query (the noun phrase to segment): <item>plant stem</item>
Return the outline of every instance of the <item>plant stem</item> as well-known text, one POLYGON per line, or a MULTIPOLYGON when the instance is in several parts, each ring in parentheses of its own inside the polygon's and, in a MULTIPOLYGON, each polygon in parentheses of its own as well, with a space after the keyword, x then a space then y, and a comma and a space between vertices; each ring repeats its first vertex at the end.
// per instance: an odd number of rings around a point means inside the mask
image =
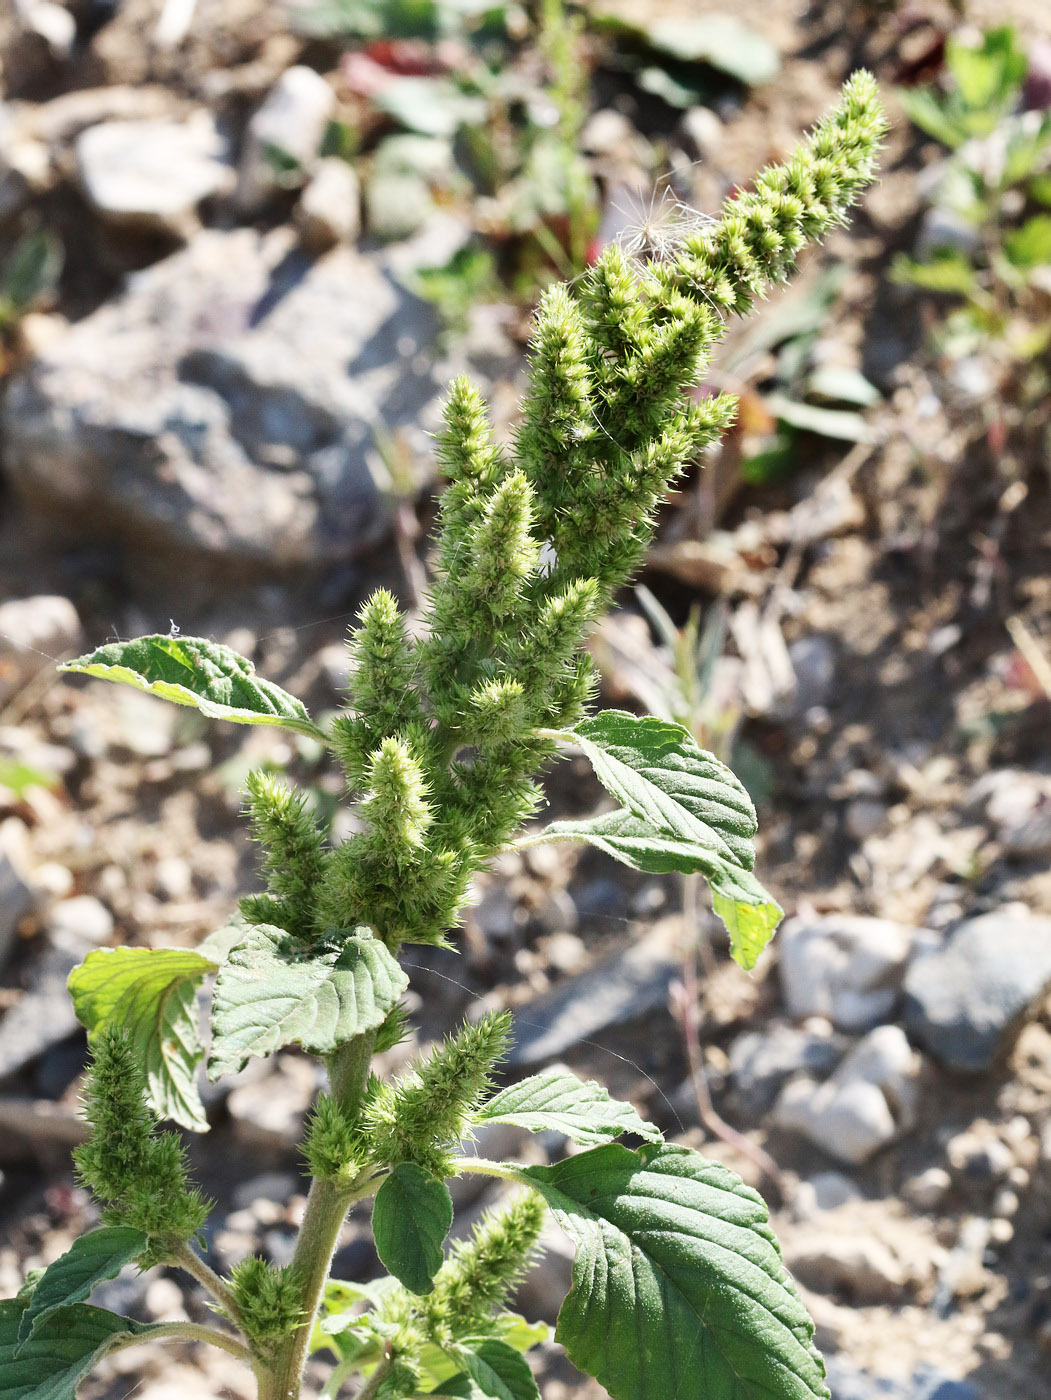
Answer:
POLYGON ((253 1360, 249 1348, 236 1338, 216 1328, 191 1322, 173 1322, 159 1324, 144 1331, 117 1338, 106 1351, 107 1355, 126 1348, 155 1340, 192 1341, 204 1343, 221 1349, 241 1360, 253 1360))
POLYGON ((179 1241, 172 1245, 172 1257, 175 1263, 193 1277, 220 1305, 232 1322, 239 1323, 238 1309, 233 1294, 223 1279, 197 1254, 187 1241, 179 1241))
POLYGON ((372 1374, 362 1385, 353 1400, 372 1400, 382 1383, 386 1378, 391 1368, 391 1363, 390 1359, 384 1359, 376 1367, 372 1374))
MULTIPOLYGON (((258 1400, 299 1400, 311 1335, 334 1253, 349 1205, 378 1187, 377 1179, 350 1188, 338 1182, 317 1179, 313 1180, 290 1269, 302 1282, 301 1322, 277 1350, 265 1373, 260 1372, 258 1400)), ((327 1062, 331 1091, 343 1111, 351 1117, 357 1112, 365 1087, 376 1033, 369 1032, 346 1043, 331 1055, 327 1062)))

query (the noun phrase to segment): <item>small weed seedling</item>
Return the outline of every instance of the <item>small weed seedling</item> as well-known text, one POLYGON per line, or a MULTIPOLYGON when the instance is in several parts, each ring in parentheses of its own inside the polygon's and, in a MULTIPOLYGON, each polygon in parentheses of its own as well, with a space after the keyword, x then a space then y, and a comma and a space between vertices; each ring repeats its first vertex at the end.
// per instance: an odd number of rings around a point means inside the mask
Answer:
POLYGON ((412 638, 394 597, 380 590, 367 601, 350 638, 349 708, 321 730, 297 701, 222 644, 163 634, 107 645, 63 669, 127 684, 221 720, 282 726, 325 744, 344 767, 361 830, 330 846, 301 795, 262 771, 247 780, 248 809, 263 852, 267 891, 243 898, 237 919, 196 948, 94 950, 69 980, 94 1055, 85 1098, 92 1136, 75 1154, 79 1175, 102 1204, 104 1221, 0 1308, 0 1400, 68 1400, 99 1357, 151 1339, 198 1339, 242 1359, 255 1374, 260 1400, 299 1400, 308 1356, 334 1357, 327 1397, 357 1376, 357 1399, 538 1400, 525 1351, 547 1333, 506 1308, 550 1211, 577 1247, 573 1278, 555 1333, 574 1362, 621 1400, 829 1400, 811 1323, 782 1261, 761 1198, 728 1169, 676 1144, 597 1084, 549 1070, 494 1092, 491 1076, 509 1041, 510 1017, 492 1014, 454 1031, 405 1073, 385 1082, 371 1072, 372 1057, 404 1035, 402 944, 446 944, 476 871, 509 844, 540 803, 534 774, 566 746, 584 754, 617 805, 596 819, 557 822, 525 840, 588 842, 638 870, 701 874, 741 965, 753 966, 781 914, 753 873, 755 810, 740 782, 679 723, 611 711, 585 717, 594 677, 583 645, 593 622, 645 551, 652 515, 678 471, 733 419, 732 399, 689 399, 730 314, 746 314, 768 285, 787 276, 803 246, 836 225, 871 177, 884 123, 872 77, 855 74, 838 105, 786 164, 770 168, 668 259, 635 264, 612 245, 571 291, 559 284, 543 296, 533 339, 531 379, 513 455, 494 444, 480 397, 466 380, 451 385, 438 452, 449 482, 441 502, 435 578, 423 640, 412 638), (312 1182, 293 1258, 282 1268, 252 1256, 220 1278, 199 1253, 210 1204, 190 1181, 181 1138, 158 1120, 201 1132, 208 1126, 195 1079, 205 1054, 197 1019, 197 986, 214 977, 207 1070, 213 1079, 292 1043, 323 1060, 329 1078, 302 1143, 312 1182), (216 1321, 143 1324, 88 1304, 92 1289, 128 1264, 182 1266, 213 1298, 216 1321), (483 1122, 560 1132, 583 1149, 550 1167, 459 1156, 464 1138, 483 1122), (367 1284, 329 1278, 330 1262, 349 1206, 370 1198, 376 1251, 391 1276, 367 1284), (488 1174, 514 1188, 463 1240, 445 1249, 454 1211, 446 1180, 466 1172, 488 1174))
POLYGON ((1044 417, 1039 408, 1047 393, 1048 379, 1044 358, 1051 334, 1046 307, 1051 275, 1051 162, 1051 112, 1019 110, 1029 63, 1011 27, 988 30, 979 45, 971 46, 950 37, 946 49, 947 85, 904 90, 899 95, 912 122, 951 149, 933 193, 933 218, 923 258, 898 257, 894 267, 894 279, 929 292, 953 297, 958 304, 936 325, 935 346, 952 362, 982 352, 990 357, 997 371, 996 392, 985 396, 1044 417))

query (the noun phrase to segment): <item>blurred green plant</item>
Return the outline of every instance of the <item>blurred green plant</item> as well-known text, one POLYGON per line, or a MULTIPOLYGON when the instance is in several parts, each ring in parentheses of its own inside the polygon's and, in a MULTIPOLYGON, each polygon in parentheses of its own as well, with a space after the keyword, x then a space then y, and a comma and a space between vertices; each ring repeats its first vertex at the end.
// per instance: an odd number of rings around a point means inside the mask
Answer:
POLYGON ((954 38, 947 40, 944 83, 898 93, 912 121, 951 150, 933 187, 921 254, 917 257, 899 255, 892 268, 892 280, 938 296, 953 297, 959 304, 936 322, 934 339, 937 350, 953 362, 982 352, 998 369, 996 385, 1012 401, 1031 405, 1046 397, 1049 385, 1047 367, 1040 360, 1051 341, 1051 216, 1040 208, 1051 204, 1051 111, 1019 111, 1029 64, 1014 29, 1004 26, 987 31, 974 47, 954 38))
POLYGON ((15 244, 0 272, 0 336, 9 333, 26 313, 41 304, 54 292, 61 274, 64 259, 62 244, 54 233, 37 228, 22 235, 15 244))

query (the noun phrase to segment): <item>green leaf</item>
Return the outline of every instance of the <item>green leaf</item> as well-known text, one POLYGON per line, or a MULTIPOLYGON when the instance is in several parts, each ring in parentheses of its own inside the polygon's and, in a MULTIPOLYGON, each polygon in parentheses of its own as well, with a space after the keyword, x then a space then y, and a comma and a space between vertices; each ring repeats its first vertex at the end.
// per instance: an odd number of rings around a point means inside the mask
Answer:
POLYGON ((385 945, 364 929, 332 939, 326 947, 305 949, 290 934, 272 925, 250 926, 244 941, 231 951, 217 979, 213 998, 211 1051, 208 1072, 213 1079, 239 1069, 251 1055, 265 1056, 294 1041, 313 1054, 326 1055, 345 1041, 379 1026, 407 987, 408 979, 385 945))
POLYGON ((784 394, 772 393, 764 396, 763 403, 770 413, 791 427, 835 440, 855 442, 870 442, 874 440, 873 430, 862 415, 856 412, 839 409, 832 409, 798 401, 784 394))
POLYGON ((663 1140, 660 1130, 640 1116, 631 1104, 611 1099, 605 1087, 594 1081, 580 1079, 574 1074, 554 1069, 530 1077, 501 1091, 488 1101, 476 1116, 476 1121, 514 1124, 534 1132, 551 1131, 562 1133, 576 1143, 589 1146, 611 1141, 627 1131, 654 1143, 663 1140))
MULTIPOLYGON (((487 1326, 487 1338, 467 1337, 457 1339, 465 1345, 476 1346, 480 1341, 488 1339, 501 1341, 522 1354, 551 1339, 552 1330, 546 1322, 530 1323, 519 1314, 502 1313, 491 1319, 487 1326)), ((438 1391, 445 1394, 445 1381, 461 1372, 461 1363, 453 1358, 450 1353, 429 1342, 424 1344, 416 1357, 420 1372, 419 1388, 420 1392, 438 1391)))
POLYGON ((373 96, 373 103, 389 117, 408 130, 429 136, 450 137, 464 124, 475 124, 484 119, 486 109, 484 99, 464 92, 455 82, 445 77, 404 76, 384 87, 373 96))
POLYGON ((862 407, 870 407, 880 402, 882 397, 878 389, 858 370, 847 365, 828 364, 818 365, 807 378, 807 393, 836 402, 855 404, 862 407))
POLYGON ((897 96, 909 119, 919 128, 951 149, 959 147, 970 136, 967 127, 947 106, 945 98, 930 87, 908 89, 897 88, 897 96))
POLYGON ((372 1225, 377 1254, 384 1265, 412 1294, 423 1295, 432 1291, 434 1276, 443 1261, 443 1244, 453 1221, 453 1207, 450 1194, 445 1184, 413 1163, 399 1163, 379 1188, 373 1208, 372 1225))
POLYGON ((302 702, 272 683, 257 677, 252 662, 228 647, 203 638, 157 634, 105 645, 90 654, 61 665, 59 670, 127 684, 158 697, 195 708, 208 717, 246 724, 275 725, 324 739, 324 734, 312 723, 302 702))
POLYGON ((968 295, 974 292, 978 285, 974 266, 964 254, 955 249, 941 248, 933 250, 929 260, 920 263, 904 255, 898 255, 891 267, 891 280, 899 284, 913 285, 928 291, 939 293, 968 295))
POLYGON ((199 1033, 196 1008, 196 988, 205 974, 217 971, 218 963, 191 949, 119 948, 93 950, 70 975, 69 988, 77 1017, 92 1036, 109 1027, 123 1028, 130 1037, 138 1060, 146 1075, 149 1101, 158 1114, 195 1131, 207 1131, 208 1124, 196 1084, 196 1071, 204 1053, 199 1033))
POLYGON ((756 86, 770 81, 780 70, 780 57, 777 50, 754 26, 730 14, 709 13, 699 18, 660 18, 648 23, 645 32, 648 43, 654 48, 683 63, 706 63, 747 85, 756 86))
POLYGON ((1013 267, 1026 271, 1051 263, 1051 215, 1041 214, 1030 218, 1018 228, 1007 232, 1003 238, 1004 253, 1013 267))
POLYGON ((504 1342, 497 1340, 485 1340, 472 1349, 465 1349, 462 1356, 463 1371, 442 1383, 442 1394, 470 1400, 539 1400, 539 1392, 530 1367, 519 1352, 504 1342))
POLYGON ((140 1231, 124 1226, 107 1226, 95 1230, 77 1239, 66 1253, 49 1265, 38 1280, 18 1327, 19 1351, 32 1336, 40 1331, 59 1307, 84 1302, 99 1283, 116 1277, 124 1267, 148 1248, 149 1238, 140 1231))
POLYGON ((822 1361, 812 1343, 813 1325, 783 1264, 761 1197, 726 1168, 683 1147, 670 1145, 633 1152, 617 1144, 581 1153, 554 1166, 522 1169, 521 1178, 541 1191, 558 1221, 577 1245, 572 1288, 560 1312, 556 1335, 576 1365, 597 1379, 618 1400, 829 1400, 822 1361))
POLYGON ((946 66, 954 79, 960 100, 971 112, 990 116, 990 131, 997 115, 1013 106, 1027 70, 1028 61, 1012 27, 1002 26, 985 31, 980 46, 969 45, 951 34, 946 42, 946 66))
POLYGON ((77 1384, 120 1339, 150 1333, 151 1327, 98 1308, 82 1304, 60 1307, 51 1314, 28 1342, 19 1347, 18 1334, 21 1305, 14 1301, 0 1303, 0 1400, 75 1400, 77 1384))
POLYGON ((743 785, 723 763, 699 747, 685 726, 651 717, 641 718, 619 711, 604 711, 578 725, 571 735, 583 748, 602 784, 625 808, 591 820, 554 822, 538 838, 584 840, 633 868, 651 873, 702 873, 712 890, 715 910, 730 932, 732 956, 743 966, 751 969, 782 918, 782 910, 751 873, 755 858, 753 840, 757 827, 755 809, 743 785))

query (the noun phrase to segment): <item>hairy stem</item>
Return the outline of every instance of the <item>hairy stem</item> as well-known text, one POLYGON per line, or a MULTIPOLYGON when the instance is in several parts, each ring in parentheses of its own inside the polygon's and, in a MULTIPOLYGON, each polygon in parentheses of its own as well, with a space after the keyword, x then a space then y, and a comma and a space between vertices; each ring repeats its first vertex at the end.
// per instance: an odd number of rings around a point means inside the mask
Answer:
POLYGON ((222 1278, 199 1256, 187 1241, 179 1241, 172 1244, 171 1255, 174 1262, 198 1282, 222 1308, 223 1312, 236 1324, 240 1322, 237 1305, 232 1292, 222 1278))
MULTIPOLYGON (((378 1178, 349 1187, 337 1182, 315 1179, 312 1183, 291 1266, 292 1271, 302 1282, 302 1307, 300 1324, 277 1350, 271 1362, 260 1375, 259 1400, 299 1400, 310 1339, 330 1269, 331 1262, 349 1205, 378 1189, 378 1178)), ((357 1111, 364 1090, 376 1034, 370 1032, 344 1044, 327 1059, 331 1090, 344 1112, 351 1116, 357 1111)))
POLYGON ((372 1374, 362 1385, 353 1400, 372 1400, 391 1369, 391 1362, 387 1358, 378 1364, 372 1374))
POLYGON ((117 1338, 107 1349, 107 1355, 126 1348, 152 1341, 195 1341, 214 1346, 241 1360, 251 1361, 252 1357, 248 1347, 236 1338, 216 1328, 191 1322, 173 1322, 159 1324, 144 1331, 117 1338))

